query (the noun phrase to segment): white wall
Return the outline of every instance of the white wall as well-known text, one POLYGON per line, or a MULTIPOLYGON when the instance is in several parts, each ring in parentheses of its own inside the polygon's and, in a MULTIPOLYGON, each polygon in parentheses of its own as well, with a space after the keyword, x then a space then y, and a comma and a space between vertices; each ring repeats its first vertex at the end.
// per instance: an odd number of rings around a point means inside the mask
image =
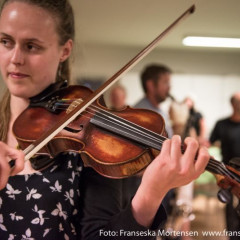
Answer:
MULTIPOLYGON (((146 57, 133 68, 131 72, 138 72, 142 70, 145 65, 154 62, 167 64, 175 73, 194 74, 230 75, 240 75, 240 70, 239 66, 240 58, 240 52, 235 52, 234 50, 226 52, 222 50, 212 50, 207 51, 203 50, 190 51, 186 46, 186 50, 161 49, 157 48, 146 57)), ((95 45, 86 45, 82 44, 80 48, 79 44, 75 47, 73 68, 74 72, 74 77, 80 75, 89 77, 94 76, 103 77, 107 79, 115 73, 137 54, 142 48, 131 47, 95 45)))

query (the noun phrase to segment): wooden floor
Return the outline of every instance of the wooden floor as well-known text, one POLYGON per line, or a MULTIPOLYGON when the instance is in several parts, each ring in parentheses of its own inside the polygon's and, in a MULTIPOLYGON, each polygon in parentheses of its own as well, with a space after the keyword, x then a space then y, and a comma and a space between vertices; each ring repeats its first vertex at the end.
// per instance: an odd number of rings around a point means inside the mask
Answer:
POLYGON ((192 239, 199 240, 226 240, 229 238, 225 236, 203 236, 201 231, 209 231, 211 232, 216 231, 223 232, 226 227, 224 212, 225 205, 218 200, 216 196, 218 188, 215 184, 209 184, 211 185, 199 186, 195 188, 195 195, 193 203, 193 211, 195 215, 195 220, 192 221, 191 226, 191 231, 196 231, 200 234, 192 239))
MULTIPOLYGON (((192 238, 187 236, 181 237, 181 240, 228 240, 228 237, 224 236, 204 236, 203 231, 211 233, 217 232, 224 234, 224 229, 226 229, 225 216, 224 214, 225 204, 221 203, 217 198, 217 193, 219 189, 215 183, 205 184, 195 185, 194 189, 193 208, 193 214, 195 215, 195 219, 189 224, 191 225, 181 229, 179 227, 171 228, 166 227, 167 231, 169 229, 180 230, 180 232, 184 232, 188 231, 194 234, 192 238)), ((168 239, 175 240, 180 238, 169 237, 168 239)), ((159 235, 156 240, 163 240, 159 235)))

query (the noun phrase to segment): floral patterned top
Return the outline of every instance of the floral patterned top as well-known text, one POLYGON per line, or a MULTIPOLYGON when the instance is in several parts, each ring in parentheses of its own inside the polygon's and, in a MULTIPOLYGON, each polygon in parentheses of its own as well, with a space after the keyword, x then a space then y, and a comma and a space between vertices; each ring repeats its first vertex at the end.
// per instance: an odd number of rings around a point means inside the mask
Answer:
MULTIPOLYGON (((8 183, 4 189, 0 191, 0 240, 27 240, 44 239, 49 240, 100 239, 100 229, 113 230, 126 229, 137 230, 146 230, 145 228, 137 224, 133 217, 129 206, 122 210, 122 194, 121 181, 102 177, 90 168, 84 168, 81 158, 77 154, 63 154, 56 158, 55 164, 41 172, 28 175, 18 175, 9 178, 8 183)), ((157 219, 158 225, 165 219, 165 214, 164 210, 160 208, 157 219)))

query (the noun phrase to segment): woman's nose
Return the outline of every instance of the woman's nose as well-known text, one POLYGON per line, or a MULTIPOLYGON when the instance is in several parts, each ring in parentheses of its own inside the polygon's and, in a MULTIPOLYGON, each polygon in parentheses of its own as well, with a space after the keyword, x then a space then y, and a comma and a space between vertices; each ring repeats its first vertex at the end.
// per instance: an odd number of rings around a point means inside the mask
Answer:
POLYGON ((12 63, 18 65, 23 65, 24 63, 24 54, 20 48, 19 46, 15 46, 15 48, 13 50, 11 60, 12 63))

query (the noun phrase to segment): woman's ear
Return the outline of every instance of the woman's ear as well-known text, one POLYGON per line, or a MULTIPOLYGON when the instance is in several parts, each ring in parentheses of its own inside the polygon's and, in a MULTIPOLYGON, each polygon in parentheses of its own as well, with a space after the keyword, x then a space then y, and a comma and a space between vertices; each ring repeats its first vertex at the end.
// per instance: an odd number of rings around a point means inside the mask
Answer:
POLYGON ((60 58, 60 62, 63 62, 70 56, 72 51, 73 43, 72 39, 69 39, 62 47, 62 53, 60 58))

